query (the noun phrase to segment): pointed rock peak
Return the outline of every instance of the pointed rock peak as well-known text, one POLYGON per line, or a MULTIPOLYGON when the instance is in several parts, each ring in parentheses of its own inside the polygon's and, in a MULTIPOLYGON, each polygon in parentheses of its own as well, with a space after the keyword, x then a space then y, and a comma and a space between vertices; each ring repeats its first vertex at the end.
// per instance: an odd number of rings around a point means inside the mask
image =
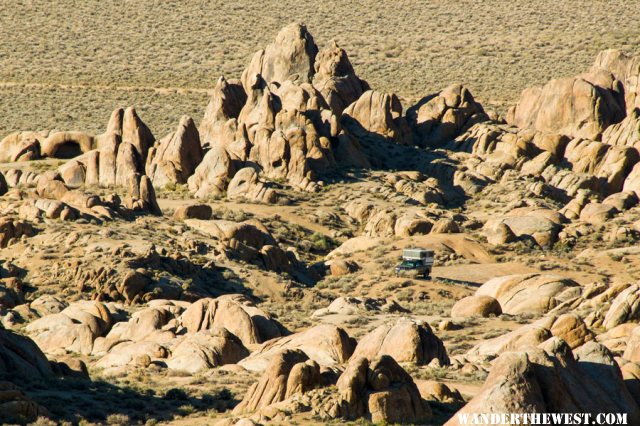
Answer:
POLYGON ((122 130, 122 138, 123 142, 130 142, 136 149, 143 161, 146 161, 148 149, 153 145, 155 138, 147 126, 139 117, 134 107, 128 107, 124 112, 122 130))
POLYGON ((107 134, 114 133, 121 136, 122 134, 123 121, 124 111, 122 108, 116 108, 112 113, 109 120, 105 133, 107 134))
POLYGON ((336 41, 332 40, 328 46, 320 51, 316 58, 314 67, 317 74, 329 77, 355 75, 355 72, 351 63, 345 50, 339 47, 336 41))
POLYGON ((625 81, 628 65, 632 58, 622 51, 617 49, 608 49, 598 53, 593 65, 592 70, 602 69, 610 72, 617 80, 625 81))
POLYGON ((248 92, 251 86, 249 80, 256 74, 261 74, 266 82, 282 82, 290 80, 296 83, 310 83, 314 73, 314 64, 318 49, 312 36, 303 24, 294 23, 286 26, 277 34, 275 41, 267 46, 265 50, 258 51, 253 57, 248 67, 244 70, 242 78, 243 85, 248 92))
POLYGON ((179 128, 191 128, 197 131, 195 124, 192 118, 186 115, 183 115, 180 120, 179 124, 179 128))

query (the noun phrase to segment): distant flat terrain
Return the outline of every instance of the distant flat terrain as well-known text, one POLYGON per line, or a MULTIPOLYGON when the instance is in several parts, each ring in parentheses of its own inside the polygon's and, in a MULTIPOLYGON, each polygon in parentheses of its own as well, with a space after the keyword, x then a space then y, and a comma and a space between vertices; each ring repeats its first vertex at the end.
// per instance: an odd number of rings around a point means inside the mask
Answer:
POLYGON ((410 103, 453 82, 466 83, 479 100, 501 111, 517 99, 522 89, 558 76, 574 75, 589 66, 599 50, 614 47, 634 52, 640 44, 640 0, 502 1, 334 1, 303 2, 287 0, 257 2, 249 1, 81 1, 61 0, 56 2, 3 0, 0 15, 0 136, 18 129, 80 129, 100 133, 114 107, 133 104, 158 137, 174 129, 180 116, 187 113, 199 121, 207 101, 206 92, 220 75, 237 78, 255 51, 269 43, 281 27, 294 20, 306 23, 320 48, 333 38, 347 50, 359 75, 369 81, 374 88, 399 94, 406 108, 410 103))

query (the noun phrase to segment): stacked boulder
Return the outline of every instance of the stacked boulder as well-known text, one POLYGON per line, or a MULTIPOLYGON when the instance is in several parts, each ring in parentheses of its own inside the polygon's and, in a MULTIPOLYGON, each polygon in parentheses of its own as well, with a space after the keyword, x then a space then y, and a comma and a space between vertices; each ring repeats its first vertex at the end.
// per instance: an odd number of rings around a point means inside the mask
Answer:
POLYGON ((130 107, 125 110, 119 108, 113 111, 105 132, 97 137, 94 147, 64 164, 59 170, 62 177, 66 184, 73 187, 77 187, 82 185, 108 187, 128 187, 132 177, 136 174, 144 174, 144 166, 149 151, 155 140, 150 130, 139 117, 134 108, 130 107))

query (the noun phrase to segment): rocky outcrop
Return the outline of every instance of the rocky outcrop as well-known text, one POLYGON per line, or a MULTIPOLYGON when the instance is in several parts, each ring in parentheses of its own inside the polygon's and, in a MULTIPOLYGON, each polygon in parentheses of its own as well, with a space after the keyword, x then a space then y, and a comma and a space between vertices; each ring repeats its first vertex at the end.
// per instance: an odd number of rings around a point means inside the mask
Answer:
POLYGON ((310 114, 298 109, 282 110, 278 111, 273 98, 269 90, 265 89, 262 101, 258 106, 258 111, 262 111, 263 116, 257 124, 253 133, 250 130, 249 137, 253 144, 249 159, 262 167, 264 175, 272 179, 285 179, 295 188, 307 191, 315 191, 319 189, 317 182, 318 173, 328 169, 335 165, 330 142, 322 130, 309 118, 310 114))
POLYGON ((341 123, 350 133, 360 139, 360 142, 366 145, 368 141, 388 141, 403 145, 412 145, 411 134, 406 120, 402 114, 402 106, 396 95, 383 93, 369 89, 361 95, 358 100, 347 107, 341 117, 341 123))
POLYGON ((40 380, 52 377, 53 373, 49 362, 36 343, 27 337, 15 333, 0 327, 0 373, 5 377, 14 375, 22 379, 40 380))
POLYGON ((48 353, 69 352, 88 354, 92 352, 94 342, 97 337, 106 335, 113 322, 111 314, 104 304, 98 302, 75 302, 61 312, 56 314, 47 315, 28 324, 26 330, 42 350, 48 353))
POLYGON ((41 158, 41 143, 46 137, 48 132, 36 132, 26 131, 24 132, 17 132, 9 134, 0 141, 0 162, 8 162, 29 161, 41 158))
POLYGON ((190 117, 183 115, 176 131, 166 136, 147 152, 146 173, 152 181, 155 187, 161 188, 170 183, 185 184, 202 160, 203 154, 198 130, 190 117))
POLYGON ((446 88, 438 94, 424 98, 417 104, 407 110, 407 119, 414 133, 414 142, 418 145, 425 147, 441 147, 444 143, 454 139, 474 124, 488 119, 481 105, 475 101, 471 93, 464 87, 457 83, 446 88))
POLYGON ((208 369, 227 364, 235 364, 250 354, 243 344, 241 340, 226 329, 225 328, 197 332, 193 334, 189 334, 171 348, 171 355, 166 362, 168 368, 174 370, 187 372, 193 374, 208 369))
POLYGON ((135 212, 148 213, 159 216, 162 216, 162 212, 157 202, 154 188, 151 180, 148 176, 144 175, 141 176, 136 174, 131 178, 129 189, 129 195, 124 200, 124 205, 135 212))
POLYGON ((534 87, 524 90, 518 103, 509 113, 507 117, 508 122, 521 128, 532 128, 543 132, 563 134, 574 137, 595 140, 599 139, 605 129, 610 125, 621 121, 625 115, 624 90, 620 81, 616 80, 612 74, 603 70, 595 70, 591 72, 572 78, 564 78, 552 80, 543 87, 534 87))
POLYGON ((316 317, 333 314, 342 315, 360 315, 366 312, 381 312, 390 313, 409 312, 394 300, 381 298, 347 297, 338 297, 327 307, 315 311, 311 316, 316 317))
POLYGON ((416 385, 409 375, 391 356, 382 355, 371 360, 364 358, 355 358, 351 360, 337 382, 337 395, 324 404, 321 410, 321 416, 332 418, 340 418, 351 420, 363 417, 375 423, 379 422, 420 424, 429 421, 432 416, 430 407, 422 398, 416 385))
POLYGON ((195 170, 194 174, 188 179, 188 184, 189 190, 193 193, 196 198, 204 198, 223 194, 227 187, 231 176, 235 174, 235 168, 227 152, 223 149, 219 147, 212 147, 205 155, 200 164, 195 170))
POLYGON ((266 342, 249 356, 240 362, 241 366, 251 371, 262 371, 266 369, 273 359, 286 350, 300 350, 322 367, 332 367, 346 362, 352 354, 356 345, 355 339, 351 338, 343 329, 330 325, 318 325, 307 330, 284 337, 266 342))
MULTIPOLYGON (((217 82, 205 111, 203 119, 199 127, 199 130, 202 146, 211 147, 219 146, 226 141, 226 128, 231 127, 237 129, 237 119, 241 111, 247 100, 247 96, 240 81, 232 80, 227 81, 224 77, 220 77, 217 82)), ((240 160, 245 160, 248 152, 236 153, 240 160)))
POLYGON ((96 147, 96 142, 93 136, 83 132, 73 131, 69 132, 57 132, 49 134, 41 143, 41 154, 46 157, 53 158, 68 159, 76 157, 93 149, 96 147))
POLYGON ((259 174, 253 167, 245 167, 236 173, 229 183, 227 190, 227 199, 245 199, 270 204, 277 202, 277 194, 274 189, 269 187, 266 183, 259 180, 259 174))
POLYGON ((615 297, 612 302, 604 318, 603 325, 607 330, 609 330, 621 324, 640 319, 640 287, 636 284, 630 286, 615 297))
POLYGON ((260 343, 286 334, 286 330, 276 321, 272 319, 269 315, 258 308, 246 298, 240 295, 225 295, 215 299, 207 298, 201 299, 191 305, 180 317, 180 324, 191 333, 200 331, 224 328, 237 337, 245 345, 260 343))
POLYGON ((29 222, 22 220, 14 220, 7 218, 2 218, 0 221, 0 248, 6 247, 12 243, 16 242, 22 238, 33 237, 36 233, 36 229, 29 222))
POLYGON ((545 209, 536 209, 522 208, 513 210, 503 217, 498 217, 488 220, 483 227, 483 232, 489 242, 493 244, 503 244, 512 242, 518 239, 532 239, 539 245, 544 248, 550 248, 557 241, 558 235, 562 227, 563 218, 554 211, 545 209))
POLYGON ((212 218, 213 210, 210 205, 206 204, 188 204, 190 205, 180 206, 174 211, 173 218, 177 220, 195 219, 204 220, 208 220, 212 218))
MULTIPOLYGON (((119 108, 113 111, 105 133, 95 137, 77 135, 72 132, 50 135, 44 143, 52 137, 51 147, 43 155, 74 158, 59 168, 59 172, 66 184, 72 187, 87 186, 115 187, 128 187, 136 174, 143 175, 148 153, 155 140, 149 129, 137 115, 134 108, 130 107, 123 111, 119 108)), ((167 156, 166 161, 159 158, 149 168, 155 175, 158 169, 174 178, 177 172, 184 173, 181 168, 190 163, 189 156, 181 145, 191 146, 179 138, 173 144, 168 141, 153 151, 155 157, 157 149, 161 150, 160 156, 167 156), (168 161, 177 163, 170 167, 168 161)), ((182 134, 179 127, 178 135, 182 134)), ((158 177, 158 181, 164 178, 158 177)))
POLYGON ((251 89, 250 79, 259 73, 266 82, 277 82, 282 83, 287 80, 298 83, 310 83, 314 72, 314 64, 318 49, 312 37, 303 24, 293 23, 283 28, 277 35, 274 42, 270 44, 264 49, 255 53, 249 65, 242 73, 242 83, 247 94, 251 89))
MULTIPOLYGON (((155 138, 147 126, 139 117, 134 107, 129 107, 124 110, 122 118, 122 127, 121 129, 122 143, 130 144, 134 147, 137 154, 139 156, 141 165, 146 163, 148 151, 153 145, 155 141, 155 138)), ((108 127, 111 127, 111 121, 108 127)))
POLYGON ((632 147, 636 149, 640 149, 640 109, 636 108, 620 122, 610 126, 603 132, 602 138, 602 142, 613 146, 632 147))
POLYGON ((186 224, 219 239, 225 249, 225 253, 228 258, 251 262, 268 270, 291 273, 305 268, 298 261, 293 251, 286 251, 281 248, 264 225, 255 219, 251 219, 240 223, 224 220, 207 221, 191 220, 185 220, 186 224))
POLYGON ((566 146, 564 158, 571 166, 573 172, 593 176, 597 182, 596 190, 600 193, 607 195, 621 191, 625 180, 636 163, 640 160, 640 156, 635 148, 615 146, 583 139, 574 139, 566 146))
POLYGON ((0 423, 9 424, 27 421, 28 422, 34 422, 40 417, 45 417, 49 416, 49 412, 43 407, 23 393, 21 389, 13 383, 5 381, 0 381, 0 423))
POLYGON ((578 296, 580 292, 580 287, 574 280, 551 274, 520 274, 494 278, 483 284, 476 292, 476 296, 489 296, 497 300, 500 304, 502 312, 513 315, 520 314, 543 314, 567 299, 578 296))
POLYGON ((394 324, 385 324, 380 326, 360 339, 353 355, 354 359, 360 357, 371 359, 379 355, 389 355, 399 362, 408 362, 420 365, 427 365, 435 359, 441 365, 449 365, 449 358, 443 343, 433 332, 427 323, 405 320, 400 320, 394 324))
POLYGON ((340 116, 345 109, 351 104, 360 98, 363 93, 369 89, 368 84, 364 81, 357 77, 345 50, 339 47, 335 41, 331 41, 330 45, 320 51, 316 58, 314 67, 315 73, 313 80, 313 85, 322 95, 334 114, 340 116))
POLYGON ((491 315, 497 316, 501 314, 502 310, 499 302, 494 298, 490 296, 478 295, 469 296, 462 299, 455 303, 451 310, 451 317, 457 318, 474 317, 488 317, 491 315))
MULTIPOLYGON (((627 413, 630 423, 640 421, 640 410, 624 384, 620 370, 609 351, 601 345, 593 342, 586 344, 575 352, 575 358, 568 346, 559 339, 545 344, 543 349, 530 348, 525 352, 513 352, 505 353, 496 360, 480 392, 464 407, 456 414, 491 413, 506 413, 510 412, 527 413, 614 413, 627 413)), ((451 426, 460 424, 460 416, 455 415, 445 424, 451 426)))
POLYGON ((612 74, 615 78, 623 83, 625 91, 625 101, 628 115, 635 109, 640 107, 640 56, 630 56, 620 50, 614 49, 608 49, 599 53, 592 68, 593 71, 604 70, 612 74))
POLYGON ((249 388, 243 399, 233 410, 234 414, 250 413, 274 403, 284 401, 294 395, 304 393, 320 385, 322 381, 319 365, 308 357, 303 351, 287 349, 281 352, 272 359, 260 380, 249 388))

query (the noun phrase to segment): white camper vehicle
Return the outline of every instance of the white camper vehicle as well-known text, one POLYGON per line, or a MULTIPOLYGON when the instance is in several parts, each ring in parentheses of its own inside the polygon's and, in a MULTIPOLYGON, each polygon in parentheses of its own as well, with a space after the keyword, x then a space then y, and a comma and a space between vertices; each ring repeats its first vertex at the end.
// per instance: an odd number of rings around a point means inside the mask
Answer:
POLYGON ((413 248, 411 249, 403 249, 402 260, 395 268, 395 272, 396 276, 407 275, 418 277, 429 278, 434 262, 434 251, 425 249, 413 248))

